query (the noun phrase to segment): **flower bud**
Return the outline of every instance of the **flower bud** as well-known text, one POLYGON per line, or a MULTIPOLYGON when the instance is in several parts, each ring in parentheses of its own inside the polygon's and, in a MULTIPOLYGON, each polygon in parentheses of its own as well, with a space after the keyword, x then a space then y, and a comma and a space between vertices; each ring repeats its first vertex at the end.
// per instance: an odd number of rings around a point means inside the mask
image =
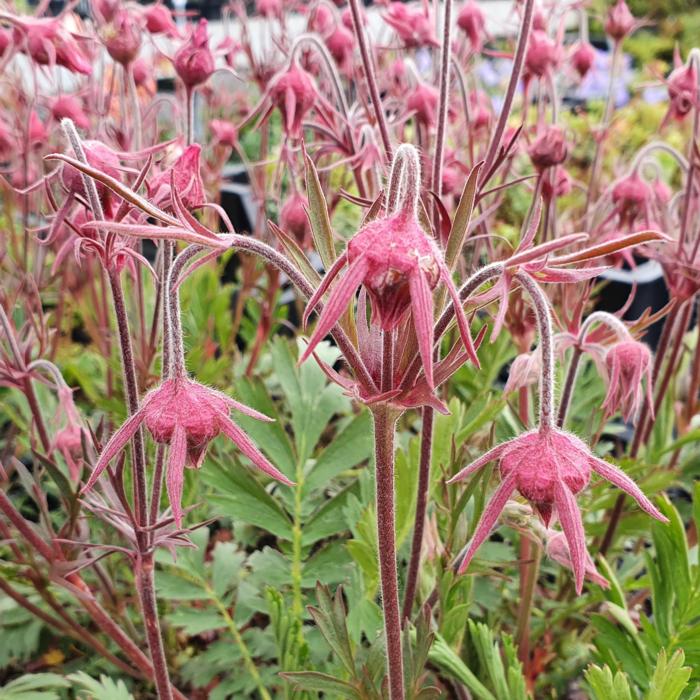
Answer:
POLYGON ((215 119, 210 121, 209 126, 214 136, 214 140, 217 144, 231 148, 235 148, 238 142, 238 137, 236 127, 232 122, 222 119, 215 119))
POLYGON ((171 38, 176 38, 180 35, 169 8, 160 2, 147 6, 144 12, 146 24, 146 29, 152 34, 163 34, 171 38))
POLYGON ((628 176, 619 180, 612 189, 612 200, 622 221, 627 223, 631 223, 639 216, 645 213, 652 198, 653 194, 651 187, 635 172, 628 176))
POLYGON ((546 75, 556 67, 560 59, 560 47, 554 40, 550 39, 544 31, 538 30, 534 30, 531 34, 525 58, 525 69, 528 75, 540 78, 546 75))
POLYGON ((587 42, 582 41, 577 43, 571 55, 571 63, 575 70, 582 79, 585 77, 594 65, 596 53, 594 48, 587 42))
POLYGON ((51 105, 51 113, 53 118, 58 122, 65 118, 70 118, 80 129, 88 129, 90 125, 89 119, 83 108, 81 101, 76 95, 61 95, 54 100, 51 105))
POLYGON ((270 86, 269 92, 272 103, 280 110, 283 118, 283 127, 288 137, 300 138, 302 129, 302 122, 307 113, 312 109, 318 97, 318 92, 313 78, 299 66, 295 61, 290 66, 276 77, 270 86))
POLYGON ((412 93, 410 94, 406 103, 408 110, 415 113, 415 118, 418 123, 428 127, 434 126, 436 122, 439 98, 439 91, 431 85, 421 82, 416 87, 412 93))
POLYGON ((104 27, 102 31, 103 43, 112 59, 123 66, 128 66, 137 58, 141 45, 141 29, 134 17, 129 11, 121 8, 115 15, 111 22, 104 27))
POLYGON ((669 107, 668 116, 678 121, 683 120, 698 104, 698 77, 695 62, 691 60, 687 64, 679 66, 668 76, 667 85, 669 96, 669 107))
POLYGON ((531 145, 527 151, 534 165, 540 172, 546 169, 560 165, 565 161, 568 155, 568 147, 563 129, 556 125, 549 125, 542 130, 540 134, 531 145))
POLYGON ((481 50, 484 42, 485 24, 485 19, 483 11, 474 0, 468 0, 463 6, 458 15, 457 20, 457 24, 466 34, 470 42, 473 51, 477 52, 481 50))
POLYGON ((207 81, 215 69, 214 57, 209 47, 208 24, 206 19, 201 19, 199 23, 190 36, 176 53, 174 59, 174 65, 176 72, 187 88, 193 88, 207 81))
POLYGON ((283 231, 293 236, 302 248, 307 249, 311 246, 311 231, 309 219, 307 213, 309 204, 307 198, 297 191, 287 199, 280 212, 280 225, 283 231))
POLYGON ((609 37, 618 42, 624 39, 627 35, 631 33, 635 25, 635 19, 624 0, 617 0, 616 4, 609 10, 604 26, 605 31, 609 37))

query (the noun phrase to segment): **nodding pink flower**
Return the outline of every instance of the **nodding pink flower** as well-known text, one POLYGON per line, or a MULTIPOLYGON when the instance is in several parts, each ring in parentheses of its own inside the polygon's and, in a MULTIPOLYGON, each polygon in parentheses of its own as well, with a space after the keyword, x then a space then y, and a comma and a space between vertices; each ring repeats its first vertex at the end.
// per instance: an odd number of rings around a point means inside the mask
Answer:
POLYGON ((547 19, 542 11, 538 8, 536 8, 533 14, 532 26, 533 30, 546 32, 548 27, 547 19))
POLYGON ((32 146, 37 146, 42 144, 48 139, 48 134, 45 126, 35 110, 32 110, 30 114, 27 133, 29 144, 32 146))
POLYGON ((177 376, 166 380, 158 387, 146 395, 138 411, 128 419, 110 439, 104 448, 87 483, 82 489, 83 493, 91 489, 111 460, 120 453, 142 424, 146 425, 156 442, 170 445, 166 479, 168 494, 176 524, 180 527, 183 514, 181 503, 185 467, 200 468, 209 443, 221 433, 227 436, 256 467, 278 481, 288 485, 293 483, 271 464, 241 428, 234 423, 229 414, 232 408, 259 420, 269 420, 267 417, 219 392, 202 385, 183 376, 177 376))
POLYGON ((79 127, 83 129, 88 129, 90 125, 90 121, 84 109, 80 99, 74 95, 62 95, 53 100, 51 107, 51 116, 58 122, 65 118, 69 118, 79 127))
MULTIPOLYGON (((546 535, 546 543, 545 550, 548 557, 559 564, 573 571, 573 566, 570 548, 565 535, 563 532, 548 529, 546 535)), ((609 581, 597 571, 595 564, 590 554, 586 551, 584 557, 584 578, 595 584, 605 589, 610 587, 609 581)))
POLYGON ((83 447, 82 438, 83 432, 80 419, 75 406, 71 389, 65 386, 60 388, 58 392, 59 404, 59 409, 65 416, 65 425, 55 433, 51 449, 58 451, 63 457, 68 467, 71 479, 75 481, 79 480, 83 456, 83 447))
POLYGON ((214 141, 218 144, 232 149, 235 148, 238 142, 238 136, 236 126, 230 121, 223 119, 212 119, 209 124, 211 130, 214 136, 214 141))
POLYGON ((624 0, 617 0, 616 4, 610 9, 604 24, 605 33, 617 43, 622 40, 633 31, 636 25, 635 19, 624 0))
POLYGON ((592 45, 586 41, 579 41, 576 45, 571 54, 570 60, 573 67, 582 80, 587 75, 593 66, 596 54, 592 45))
POLYGON ((131 65, 131 69, 134 80, 136 86, 142 88, 147 91, 148 94, 153 95, 155 91, 156 84, 153 75, 152 67, 142 58, 138 58, 131 65))
MULTIPOLYGON (((344 26, 350 30, 354 30, 354 25, 351 8, 347 7, 341 12, 341 20, 344 26)), ((363 26, 365 26, 368 24, 367 15, 361 7, 360 10, 360 19, 363 26)))
POLYGON ((308 201, 306 197, 298 192, 296 192, 287 199, 280 212, 280 227, 287 233, 292 235, 303 249, 309 249, 311 246, 311 231, 309 219, 307 214, 308 206, 308 201))
POLYGON ((535 168, 541 172, 547 169, 560 165, 566 160, 569 150, 564 130, 557 125, 553 124, 544 127, 529 148, 528 153, 535 168))
POLYGON ((399 2, 390 2, 386 11, 383 15, 383 19, 394 29, 406 48, 419 48, 425 46, 439 46, 435 33, 434 24, 429 13, 425 7, 412 7, 399 2))
POLYGON ((631 224, 639 216, 647 213, 649 205, 653 197, 653 192, 650 185, 644 180, 640 176, 636 171, 631 174, 619 180, 612 189, 612 200, 623 224, 631 224))
POLYGON ((533 77, 541 78, 549 74, 559 64, 561 57, 561 49, 558 43, 554 40, 549 38, 546 32, 541 30, 533 30, 529 40, 525 58, 525 71, 528 76, 533 77))
POLYGON ((672 191, 668 184, 661 179, 657 177, 652 184, 652 188, 654 195, 659 203, 662 205, 668 205, 672 197, 672 191))
POLYGON ((625 421, 636 420, 642 401, 646 399, 653 419, 652 376, 652 353, 646 344, 631 339, 613 344, 607 351, 605 357, 605 362, 608 372, 608 391, 603 407, 611 414, 616 410, 620 410, 625 421), (643 379, 646 379, 646 394, 643 388, 643 379))
POLYGON ((101 33, 103 42, 112 59, 123 66, 129 66, 137 57, 141 47, 142 37, 141 28, 135 16, 129 11, 125 9, 119 9, 110 23, 104 25, 101 33))
POLYGON ((26 19, 22 21, 22 29, 17 27, 14 34, 16 43, 21 45, 23 34, 25 38, 26 53, 38 64, 50 66, 57 65, 61 66, 72 72, 88 75, 92 72, 92 68, 76 41, 72 38, 71 34, 64 29, 58 19, 42 19, 26 19))
POLYGON ((666 120, 671 119, 682 121, 698 104, 698 75, 694 59, 689 61, 686 65, 680 65, 673 70, 666 81, 669 95, 669 107, 666 120))
POLYGON ((569 174, 564 167, 558 166, 551 169, 549 173, 543 178, 542 187, 542 194, 545 201, 550 201, 555 197, 561 197, 566 195, 572 190, 572 182, 569 174))
POLYGON ((315 82, 311 76, 298 65, 296 61, 292 61, 291 65, 274 79, 270 87, 269 92, 272 103, 280 110, 283 120, 283 127, 288 137, 297 138, 301 136, 303 119, 312 108, 318 98, 318 92, 315 82))
POLYGON ((523 388, 537 385, 541 373, 542 363, 541 353, 537 347, 534 351, 519 354, 513 361, 508 372, 508 378, 504 390, 506 394, 523 388))
POLYGON ((201 146, 197 143, 186 147, 182 154, 177 159, 169 170, 161 173, 148 184, 148 190, 149 198, 158 206, 167 206, 172 200, 172 187, 174 186, 183 205, 188 209, 192 209, 202 205, 206 202, 203 183, 200 171, 201 146))
POLYGON ((414 113, 415 118, 418 123, 428 128, 435 125, 437 117, 439 98, 439 92, 437 88, 424 82, 420 82, 408 97, 406 104, 408 111, 414 113))
POLYGON ((582 518, 575 496, 586 487, 593 472, 616 485, 633 498, 646 513, 663 522, 668 522, 631 479, 619 468, 595 456, 580 438, 549 425, 543 425, 493 448, 459 472, 448 483, 464 480, 492 461, 497 460, 501 482, 486 508, 459 566, 459 573, 464 572, 479 547, 487 537, 509 498, 516 489, 531 503, 547 526, 555 509, 569 547, 577 594, 581 592, 586 569, 586 544, 582 518))
MULTIPOLYGON (((94 140, 87 140, 82 142, 83 147, 88 163, 95 168, 115 179, 119 179, 121 163, 116 153, 102 142, 94 140)), ((61 180, 63 185, 69 193, 78 193, 87 198, 83 176, 76 168, 68 164, 64 164, 61 170, 61 180)), ((111 190, 95 179, 95 184, 99 197, 106 209, 110 209, 107 203, 111 196, 111 190)))
POLYGON ((355 44, 354 34, 343 25, 339 25, 335 29, 326 39, 325 43, 331 55, 337 63, 341 71, 344 75, 351 76, 353 72, 353 60, 355 44))
POLYGON ((393 331, 410 310, 428 387, 434 389, 433 364, 433 291, 440 280, 446 285, 454 306, 460 335, 471 360, 479 366, 466 317, 451 275, 435 242, 421 227, 417 217, 420 188, 420 166, 418 154, 412 146, 402 145, 396 152, 394 165, 406 159, 407 181, 396 193, 400 201, 391 205, 387 214, 364 225, 349 242, 346 250, 327 272, 319 287, 309 301, 303 317, 304 324, 342 269, 347 266, 347 271, 334 287, 319 317, 316 328, 300 361, 304 361, 340 318, 361 286, 370 298, 373 326, 387 332, 393 331))
POLYGON ((173 19, 170 9, 165 5, 160 2, 155 2, 157 3, 147 6, 144 11, 144 15, 146 28, 151 34, 163 34, 171 38, 180 38, 180 33, 176 24, 173 19))
POLYGON ((208 24, 206 19, 201 19, 199 23, 194 29, 189 37, 176 53, 173 60, 176 72, 187 88, 193 88, 206 82, 215 70, 215 64, 214 57, 209 47, 208 24))
POLYGON ((483 47, 485 31, 485 19, 484 12, 474 0, 467 0, 458 14, 457 21, 457 25, 465 32, 470 42, 473 51, 479 53, 483 47))
POLYGON ((282 0, 255 0, 255 10, 257 14, 268 19, 281 18, 283 15, 283 4, 282 0))
POLYGON ((311 10, 308 21, 308 26, 309 30, 317 33, 323 36, 327 35, 333 29, 335 22, 335 15, 333 9, 325 3, 321 2, 314 6, 311 10))
POLYGON ((13 44, 13 40, 11 31, 4 28, 0 28, 0 58, 2 58, 9 47, 13 44))

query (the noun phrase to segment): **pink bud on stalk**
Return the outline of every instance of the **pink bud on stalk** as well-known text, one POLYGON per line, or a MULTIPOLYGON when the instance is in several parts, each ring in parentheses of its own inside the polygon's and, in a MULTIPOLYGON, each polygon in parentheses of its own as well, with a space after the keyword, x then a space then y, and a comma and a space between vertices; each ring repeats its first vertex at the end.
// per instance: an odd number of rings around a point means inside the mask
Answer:
POLYGON ((617 0, 616 4, 610 9, 606 18, 604 25, 605 32, 616 42, 622 41, 626 36, 632 32, 636 25, 635 19, 624 0, 617 0))
POLYGON ((269 92, 271 101, 281 112, 283 119, 283 127, 288 137, 297 138, 301 136, 303 119, 315 104, 318 97, 318 92, 315 82, 311 76, 298 65, 297 61, 293 60, 290 66, 276 77, 270 86, 269 92))
POLYGON ((188 38, 176 53, 174 57, 174 65, 176 72, 187 88, 193 88, 206 82, 213 73, 215 69, 214 57, 209 47, 208 24, 206 19, 201 19, 188 38))

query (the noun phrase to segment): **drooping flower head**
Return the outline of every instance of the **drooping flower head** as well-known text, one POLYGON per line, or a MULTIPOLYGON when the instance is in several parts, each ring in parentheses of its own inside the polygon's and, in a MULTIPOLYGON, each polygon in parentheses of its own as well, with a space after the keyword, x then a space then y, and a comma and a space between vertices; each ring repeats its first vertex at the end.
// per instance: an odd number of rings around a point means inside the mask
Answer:
POLYGON ((686 64, 681 64, 679 59, 675 68, 668 77, 666 82, 669 95, 669 107, 666 120, 671 119, 681 122, 698 104, 698 59, 698 55, 692 55, 686 64))
POLYGON ((585 41, 580 41, 575 46, 570 58, 572 66, 581 79, 585 78, 593 66, 595 59, 595 50, 589 42, 585 41))
POLYGON ((152 35, 163 34, 171 38, 179 38, 180 34, 178 28, 173 19, 172 13, 168 7, 161 2, 157 2, 149 5, 145 8, 144 13, 146 28, 152 35))
POLYGON ((295 58, 288 67, 275 78, 270 86, 269 93, 273 105, 279 109, 282 115, 282 123, 287 136, 295 139, 301 136, 302 122, 307 113, 312 109, 318 97, 318 91, 314 79, 298 65, 295 58))
POLYGON ((384 20, 394 29, 406 48, 419 48, 425 46, 438 46, 439 44, 435 35, 434 23, 426 5, 413 7, 402 2, 390 2, 386 12, 382 15, 384 20))
POLYGON ((304 322, 322 298, 344 266, 348 270, 334 287, 323 310, 301 361, 305 360, 342 315, 360 286, 366 291, 371 303, 372 325, 391 332, 411 313, 427 383, 433 388, 433 291, 440 280, 446 285, 453 301, 462 340, 473 362, 478 365, 467 321, 450 273, 434 240, 427 235, 419 223, 417 214, 420 192, 420 163, 418 153, 414 147, 404 144, 396 152, 391 174, 385 215, 364 225, 348 244, 347 248, 328 271, 317 291, 309 301, 304 316, 304 322))
POLYGON ((215 69, 214 57, 209 46, 208 25, 206 18, 201 20, 174 56, 174 66, 178 75, 188 89, 193 88, 206 82, 213 73, 215 69))
POLYGON ((645 397, 653 418, 652 377, 652 357, 650 349, 646 344, 631 339, 616 343, 609 348, 605 356, 605 362, 608 372, 608 391, 603 406, 610 414, 616 410, 621 410, 625 422, 634 419, 638 415, 642 402, 645 397), (643 383, 646 379, 646 395, 644 392, 643 383))
MULTIPOLYGON (((549 529, 546 532, 546 538, 545 551, 548 557, 559 564, 573 571, 573 566, 570 548, 565 535, 563 532, 549 529)), ((586 550, 584 558, 584 578, 606 589, 610 587, 609 581, 596 570, 595 563, 590 555, 586 550)))
POLYGON ((172 185, 176 188, 180 199, 187 209, 192 209, 201 205, 206 201, 203 182, 201 177, 200 168, 201 146, 197 144, 193 144, 186 147, 182 153, 168 170, 161 173, 148 183, 149 198, 160 207, 168 207, 172 194, 172 185))
POLYGON ((23 18, 18 20, 13 33, 14 43, 22 48, 38 65, 48 66, 59 65, 72 72, 88 75, 92 72, 92 67, 78 43, 64 27, 58 18, 23 18))
POLYGON ((550 74, 556 67, 561 59, 561 48, 557 41, 549 37, 545 31, 539 30, 534 30, 531 34, 526 53, 524 66, 525 70, 525 76, 529 78, 535 77, 542 78, 550 74))
POLYGON ((343 25, 339 24, 329 35, 326 39, 325 42, 329 52, 338 65, 340 70, 344 75, 351 76, 353 72, 353 62, 355 43, 354 33, 343 25))
POLYGON ((457 18, 457 24, 466 34, 470 42, 472 50, 477 53, 481 51, 484 41, 486 23, 484 13, 478 4, 472 0, 467 0, 459 12, 457 18))
POLYGON ((235 148, 238 142, 238 136, 236 126, 230 121, 223 119, 214 119, 209 122, 210 129, 214 137, 214 141, 218 144, 232 149, 235 148))
POLYGON ((528 153, 534 166, 541 172, 545 170, 562 164, 567 158, 569 149, 565 133, 563 129, 555 124, 550 124, 542 128, 540 132, 529 148, 528 153))
POLYGON ((113 60, 124 66, 130 65, 138 56, 141 46, 142 39, 141 28, 134 14, 126 9, 122 8, 117 11, 111 21, 103 27, 101 32, 103 42, 109 54, 113 60))
POLYGON ((309 205, 307 199, 304 195, 297 191, 292 194, 285 202, 280 212, 280 227, 287 233, 291 234, 303 249, 308 249, 311 244, 311 230, 307 210, 309 205))
POLYGON ((575 496, 586 487, 593 471, 614 484, 633 497, 644 511, 661 521, 667 521, 631 479, 619 468, 595 456, 583 441, 555 426, 553 421, 554 409, 553 389, 554 357, 552 347, 551 322, 546 298, 537 284, 523 273, 515 275, 531 296, 536 312, 540 334, 540 347, 542 359, 542 375, 540 381, 540 414, 538 427, 493 448, 459 472, 447 483, 453 483, 469 477, 492 461, 497 461, 501 482, 486 508, 473 536, 459 564, 459 573, 465 571, 478 548, 487 537, 508 500, 516 490, 531 503, 547 527, 555 511, 560 522, 570 551, 577 593, 581 592, 586 571, 586 544, 582 518, 575 496))
POLYGON ((51 116, 58 122, 65 118, 71 119, 76 125, 82 129, 88 129, 90 125, 89 119, 84 109, 81 100, 75 95, 66 94, 56 97, 51 104, 51 116))
POLYGON ((648 209, 653 197, 653 192, 649 184, 635 171, 617 181, 612 190, 612 200, 622 223, 630 226, 638 217, 648 214, 648 209))
POLYGON ((434 126, 436 122, 439 98, 439 90, 433 86, 421 80, 408 97, 406 104, 408 111, 414 113, 415 118, 418 123, 426 127, 430 127, 434 126))
MULTIPOLYGON (((112 177, 118 179, 120 174, 120 163, 118 155, 110 148, 102 142, 93 140, 82 141, 83 148, 89 164, 112 177)), ((78 170, 69 164, 65 164, 61 169, 61 182, 69 193, 79 193, 87 197, 83 176, 78 170)), ((109 209, 108 203, 113 197, 110 190, 100 182, 94 181, 98 195, 105 209, 109 209)))

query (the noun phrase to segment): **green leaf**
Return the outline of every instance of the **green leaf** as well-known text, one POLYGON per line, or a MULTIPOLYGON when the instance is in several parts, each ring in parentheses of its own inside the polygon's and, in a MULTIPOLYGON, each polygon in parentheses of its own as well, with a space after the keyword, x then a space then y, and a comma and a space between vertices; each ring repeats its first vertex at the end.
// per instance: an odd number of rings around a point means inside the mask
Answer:
MULTIPOLYGON (((226 627, 226 623, 219 613, 213 609, 203 609, 182 607, 169 614, 166 618, 169 623, 174 626, 183 629, 187 634, 192 636, 201 634, 205 632, 218 630, 226 627)), ((200 597, 204 597, 206 593, 200 590, 200 597)))
POLYGON ((608 665, 601 667, 593 665, 588 667, 584 674, 587 682, 593 692, 594 700, 633 700, 633 697, 626 674, 620 671, 616 672, 614 676, 608 665))
POLYGON ((470 173, 463 189, 454 218, 445 249, 445 261, 449 269, 453 271, 460 257, 468 231, 473 211, 479 174, 484 163, 477 163, 470 173))
POLYGON ((324 673, 309 671, 304 671, 300 672, 284 672, 280 674, 283 678, 294 684, 295 690, 308 691, 313 691, 327 693, 329 698, 343 698, 358 699, 361 697, 358 692, 353 686, 346 682, 324 673))
POLYGON ((57 700, 60 696, 55 690, 69 687, 68 681, 60 676, 50 673, 37 673, 24 675, 0 687, 0 700, 57 700))
POLYGON ((683 665, 685 660, 683 650, 677 650, 669 660, 664 648, 659 653, 655 670, 645 700, 678 700, 688 684, 692 669, 683 665))
POLYGON ((355 673, 355 665, 346 623, 346 612, 342 594, 342 587, 339 585, 333 598, 327 586, 318 583, 316 588, 318 607, 309 607, 309 611, 324 638, 346 670, 354 677, 355 673))
POLYGON ((74 688, 82 688, 78 692, 77 697, 81 700, 134 700, 134 697, 128 689, 122 680, 115 680, 105 675, 100 675, 99 680, 93 678, 84 672, 81 671, 70 675, 66 678, 72 682, 74 688))
POLYGON ((314 163, 310 156, 305 151, 304 155, 306 176, 306 187, 309 205, 309 215, 314 243, 314 247, 320 256, 326 270, 330 268, 336 259, 336 255, 331 224, 327 204, 314 163))
POLYGON ((221 600, 238 581, 242 572, 245 560, 245 554, 238 550, 237 546, 231 542, 219 542, 215 547, 212 554, 212 563, 211 576, 214 593, 221 600))

